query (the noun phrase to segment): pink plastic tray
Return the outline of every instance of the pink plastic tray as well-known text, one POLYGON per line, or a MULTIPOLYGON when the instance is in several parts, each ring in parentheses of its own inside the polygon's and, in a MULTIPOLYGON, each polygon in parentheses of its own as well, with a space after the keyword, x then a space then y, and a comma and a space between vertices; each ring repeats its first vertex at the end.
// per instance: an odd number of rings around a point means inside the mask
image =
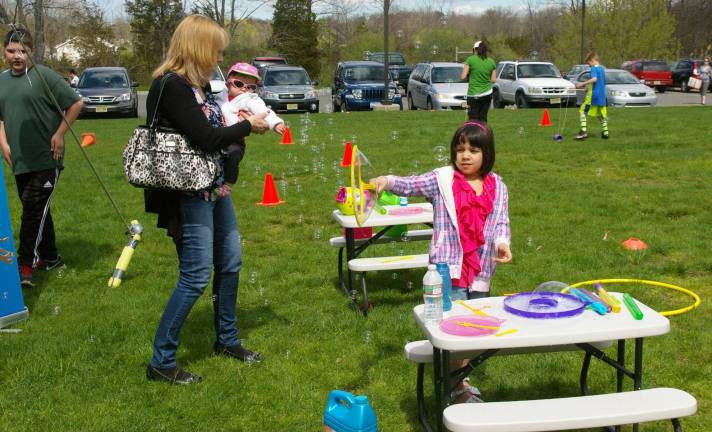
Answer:
POLYGON ((447 318, 440 323, 440 329, 446 333, 459 336, 483 336, 493 334, 499 331, 500 326, 505 320, 493 317, 482 317, 470 315, 462 315, 447 318), (494 328, 474 327, 476 326, 485 326, 494 328))
POLYGON ((400 208, 389 209, 388 214, 396 216, 400 216, 415 215, 419 214, 423 212, 423 207, 398 207, 400 208))

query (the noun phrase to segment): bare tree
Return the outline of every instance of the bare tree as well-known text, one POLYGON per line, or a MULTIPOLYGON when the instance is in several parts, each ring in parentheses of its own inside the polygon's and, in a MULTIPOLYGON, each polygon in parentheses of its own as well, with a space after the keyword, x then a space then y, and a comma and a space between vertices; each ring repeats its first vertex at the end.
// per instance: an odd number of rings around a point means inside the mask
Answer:
POLYGON ((33 6, 33 13, 35 29, 34 34, 35 58, 40 61, 44 58, 45 48, 45 15, 44 0, 35 0, 33 6))
POLYGON ((10 22, 10 17, 7 13, 6 9, 1 3, 0 5, 0 24, 9 24, 10 22))
POLYGON ((251 4, 240 9, 237 0, 195 0, 193 4, 193 10, 204 14, 210 17, 228 31, 231 39, 235 36, 239 24, 250 17, 258 10, 264 6, 273 2, 273 0, 262 0, 246 2, 251 4))

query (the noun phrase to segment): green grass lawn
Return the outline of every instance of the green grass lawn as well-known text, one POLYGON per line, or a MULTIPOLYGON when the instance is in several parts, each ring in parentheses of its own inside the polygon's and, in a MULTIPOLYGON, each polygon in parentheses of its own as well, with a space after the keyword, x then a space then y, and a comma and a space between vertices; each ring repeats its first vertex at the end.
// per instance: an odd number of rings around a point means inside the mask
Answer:
MULTIPOLYGON (((232 191, 243 241, 243 265, 238 304, 239 327, 246 346, 264 353, 265 363, 249 365, 210 355, 214 336, 209 293, 200 298, 183 329, 178 363, 205 378, 202 384, 183 389, 145 381, 144 372, 158 320, 177 278, 177 259, 172 242, 143 209, 143 192, 125 183, 120 153, 138 120, 81 120, 74 125, 77 132, 96 132, 97 144, 86 151, 128 219, 139 219, 146 231, 121 288, 109 289, 106 282, 126 241, 124 229, 74 143, 67 139, 67 159, 52 208, 60 248, 68 267, 36 275, 36 287, 23 290, 31 319, 16 326, 22 333, 0 335, 0 431, 318 431, 329 390, 339 388, 370 397, 382 431, 418 431, 414 366, 403 359, 403 344, 423 338, 410 313, 421 300, 420 285, 424 270, 369 275, 370 297, 376 306, 367 318, 355 312, 336 284, 336 251, 328 246, 329 237, 341 234, 331 216, 336 191, 347 175, 338 165, 343 153, 342 141, 354 139, 372 161, 371 175, 423 173, 440 165, 437 146, 447 147, 463 112, 417 112, 329 114, 310 115, 306 143, 283 147, 277 134, 250 137, 237 188, 232 191), (285 205, 265 208, 259 206, 265 173, 272 172, 285 205)), ((542 110, 500 110, 489 112, 497 141, 496 170, 509 186, 513 263, 501 267, 493 280, 493 295, 530 290, 546 280, 574 282, 598 278, 628 277, 657 280, 690 288, 701 295, 704 303, 691 313, 671 318, 671 333, 645 341, 644 387, 674 386, 692 393, 699 401, 698 415, 682 420, 686 431, 705 431, 711 422, 712 335, 708 326, 712 277, 712 200, 712 149, 708 122, 690 120, 710 117, 708 109, 692 107, 610 111, 611 140, 602 140, 597 122, 590 123, 591 138, 582 143, 571 140, 577 129, 576 113, 571 109, 563 143, 551 140, 556 128, 537 127, 542 110), (637 236, 651 246, 643 253, 625 252, 619 242, 637 236)), ((487 401, 576 396, 581 352, 491 359, 473 378, 487 401)), ((688 305, 688 298, 671 290, 641 286, 611 286, 612 290, 626 290, 658 311, 688 305)), ((615 373, 610 367, 594 360, 589 378, 592 393, 615 391, 615 373)), ((426 242, 376 245, 367 252, 391 255, 426 252, 426 242)), ((4 166, 13 223, 17 236, 20 210, 13 179, 4 166)), ((296 142, 305 129, 305 116, 286 115, 296 142)), ((670 431, 668 421, 642 425, 642 431, 670 431)), ((551 111, 555 126, 559 113, 551 111)))

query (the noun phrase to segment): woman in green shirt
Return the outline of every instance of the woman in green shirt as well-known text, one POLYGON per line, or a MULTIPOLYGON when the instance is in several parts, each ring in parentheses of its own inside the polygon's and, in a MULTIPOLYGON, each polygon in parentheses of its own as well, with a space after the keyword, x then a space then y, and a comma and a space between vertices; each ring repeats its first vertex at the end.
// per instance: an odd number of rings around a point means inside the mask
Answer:
POLYGON ((473 55, 468 57, 465 61, 461 77, 462 81, 469 78, 469 83, 467 97, 469 119, 487 123, 488 110, 491 104, 492 96, 492 85, 496 79, 496 65, 493 59, 487 56, 488 48, 485 42, 481 41, 476 41, 473 47, 473 55))

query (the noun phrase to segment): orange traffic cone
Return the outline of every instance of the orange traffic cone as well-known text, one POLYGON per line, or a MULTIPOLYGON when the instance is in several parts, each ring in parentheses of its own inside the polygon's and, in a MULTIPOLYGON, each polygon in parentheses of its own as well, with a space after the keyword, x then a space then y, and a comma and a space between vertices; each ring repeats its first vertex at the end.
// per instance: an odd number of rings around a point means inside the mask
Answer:
POLYGON ((83 148, 93 145, 96 143, 95 138, 95 133, 82 133, 82 141, 80 145, 83 148))
POLYGON ((267 173, 265 179, 263 193, 262 201, 255 204, 265 206, 273 206, 281 204, 285 202, 280 200, 278 195, 272 173, 267 173))
POLYGON ((284 134, 283 132, 281 144, 284 145, 290 145, 294 144, 292 140, 291 132, 289 127, 285 127, 284 134))
POLYGON ((352 156, 352 146, 351 142, 346 142, 344 152, 341 163, 341 167, 349 167, 351 166, 352 156))
POLYGON ((638 238, 632 237, 622 242, 622 246, 627 250, 642 250, 647 249, 648 245, 643 241, 638 238))
POLYGON ((548 109, 545 108, 543 113, 541 121, 539 125, 540 126, 551 126, 551 122, 549 113, 548 109))

